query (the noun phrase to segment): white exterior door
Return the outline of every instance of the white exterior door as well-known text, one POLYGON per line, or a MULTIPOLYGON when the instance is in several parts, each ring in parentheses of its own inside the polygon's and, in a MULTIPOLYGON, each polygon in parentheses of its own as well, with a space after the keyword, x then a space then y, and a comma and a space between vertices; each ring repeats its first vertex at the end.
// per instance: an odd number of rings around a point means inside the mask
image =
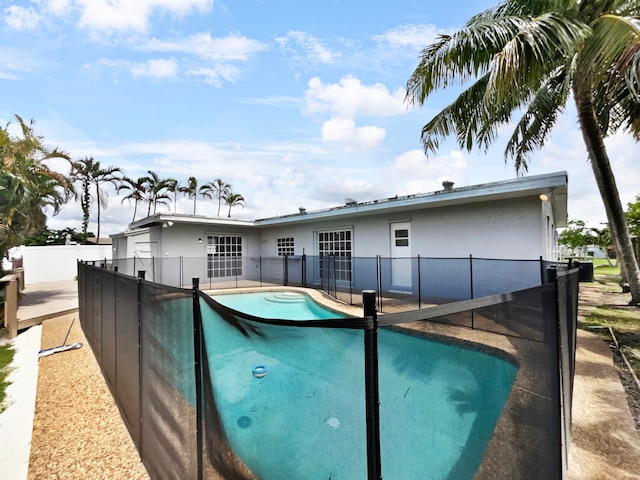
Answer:
POLYGON ((392 286, 410 288, 412 284, 411 247, 410 222, 400 222, 398 223, 392 223, 390 231, 391 237, 392 286))

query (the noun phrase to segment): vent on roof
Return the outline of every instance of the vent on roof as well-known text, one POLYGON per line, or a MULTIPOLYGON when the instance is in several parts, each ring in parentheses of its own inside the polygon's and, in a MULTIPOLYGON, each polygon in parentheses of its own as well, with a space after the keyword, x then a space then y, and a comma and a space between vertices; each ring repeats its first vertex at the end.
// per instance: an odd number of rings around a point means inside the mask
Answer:
POLYGON ((447 181, 443 181, 442 184, 444 188, 444 191, 448 192, 452 190, 454 183, 455 182, 447 181))
POLYGON ((305 214, 306 212, 306 208, 304 207, 299 207, 299 213, 301 214, 305 214))

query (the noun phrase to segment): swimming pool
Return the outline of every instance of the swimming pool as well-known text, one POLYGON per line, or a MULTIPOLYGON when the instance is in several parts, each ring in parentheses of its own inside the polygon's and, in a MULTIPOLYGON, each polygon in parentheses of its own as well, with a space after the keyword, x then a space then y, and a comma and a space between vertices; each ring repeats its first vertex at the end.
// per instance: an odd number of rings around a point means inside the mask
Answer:
MULTIPOLYGON (((256 335, 244 335, 223 319, 211 308, 203 311, 204 333, 214 395, 221 422, 231 448, 258 477, 266 480, 284 478, 353 479, 366 478, 366 429, 364 399, 364 352, 363 331, 329 328, 259 325, 256 335), (255 375, 258 365, 265 368, 255 375)), ((471 479, 477 471, 517 372, 515 365, 491 355, 381 328, 378 334, 382 473, 385 479, 471 479)), ((339 315, 317 305, 309 299, 271 291, 257 294, 218 295, 213 297, 218 302, 256 316, 276 318, 310 319, 326 313, 332 319, 339 315), (303 313, 303 305, 313 305, 303 313)))

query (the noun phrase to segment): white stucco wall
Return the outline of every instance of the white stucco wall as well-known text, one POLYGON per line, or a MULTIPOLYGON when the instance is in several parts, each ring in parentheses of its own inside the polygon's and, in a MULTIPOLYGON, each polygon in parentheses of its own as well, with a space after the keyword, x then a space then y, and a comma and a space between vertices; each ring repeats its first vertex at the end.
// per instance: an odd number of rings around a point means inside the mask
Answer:
POLYGON ((77 261, 81 260, 88 261, 103 261, 112 257, 112 245, 57 245, 55 246, 21 246, 16 256, 22 256, 25 275, 25 284, 73 280, 77 274, 77 261))
POLYGON ((276 238, 295 237, 295 254, 317 255, 316 232, 324 230, 351 228, 353 232, 353 257, 391 256, 391 225, 395 222, 410 222, 411 255, 425 257, 477 257, 503 259, 528 259, 547 258, 553 250, 544 236, 541 203, 536 197, 504 201, 496 201, 453 207, 436 208, 354 218, 349 221, 330 221, 264 228, 262 232, 263 254, 277 255, 276 238))

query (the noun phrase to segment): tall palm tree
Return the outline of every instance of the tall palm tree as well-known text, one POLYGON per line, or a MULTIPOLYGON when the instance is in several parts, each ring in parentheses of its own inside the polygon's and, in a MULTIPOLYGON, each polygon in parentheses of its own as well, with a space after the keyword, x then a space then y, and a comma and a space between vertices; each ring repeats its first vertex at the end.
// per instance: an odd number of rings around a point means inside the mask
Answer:
POLYGON ((147 177, 139 177, 136 181, 124 175, 119 181, 117 188, 117 192, 121 192, 123 189, 130 192, 122 198, 121 203, 133 200, 134 202, 134 211, 132 219, 133 223, 137 214, 138 201, 147 201, 145 182, 147 177))
POLYGON ((177 213, 177 193, 179 192, 180 186, 180 182, 176 179, 167 179, 168 185, 167 191, 171 193, 173 193, 174 197, 173 199, 174 209, 174 214, 177 213))
POLYGON ((157 205, 170 205, 170 197, 167 192, 169 191, 171 185, 172 179, 161 179, 156 172, 149 170, 148 172, 149 176, 143 178, 148 204, 148 215, 151 215, 151 207, 153 204, 153 214, 156 214, 157 205))
POLYGON ((231 192, 231 185, 223 181, 219 178, 209 183, 209 184, 214 195, 218 200, 218 206, 217 217, 221 216, 220 215, 220 211, 222 199, 224 199, 227 194, 228 196, 231 192))
POLYGON ((58 213, 62 205, 68 201, 74 194, 73 184, 68 177, 50 169, 46 162, 52 159, 63 159, 70 161, 69 155, 57 149, 52 150, 45 147, 41 138, 33 130, 34 122, 26 123, 20 116, 15 115, 21 130, 22 137, 12 136, 8 130, 9 124, 0 129, 0 257, 4 256, 9 248, 20 244, 23 238, 45 228, 46 222, 45 208, 51 208, 54 215, 58 213))
MULTIPOLYGON (((120 176, 118 174, 122 172, 121 168, 112 166, 102 167, 99 161, 95 161, 91 156, 86 158, 73 163, 71 176, 82 183, 83 191, 83 198, 86 199, 88 190, 90 185, 95 188, 95 197, 97 208, 97 243, 100 239, 101 219, 101 208, 106 209, 108 204, 108 195, 102 188, 102 184, 109 183, 117 188, 120 176)), ((81 205, 88 210, 89 201, 81 200, 81 205)), ((86 229, 83 221, 83 233, 86 242, 86 229)))
POLYGON ((193 215, 197 214, 196 213, 196 203, 198 192, 198 183, 197 178, 192 176, 188 178, 186 186, 182 186, 178 188, 178 191, 184 194, 189 198, 193 198, 193 215))
POLYGON ((224 196, 225 203, 229 206, 228 217, 229 219, 231 216, 231 208, 234 206, 241 205, 244 209, 245 201, 244 197, 240 194, 233 193, 229 193, 224 196))
POLYGON ((498 5, 471 18, 461 30, 451 35, 441 35, 436 42, 423 50, 419 64, 407 82, 407 99, 414 104, 422 105, 434 91, 451 85, 473 83, 423 127, 421 138, 426 154, 436 153, 442 139, 454 134, 461 148, 470 150, 475 146, 485 149, 498 137, 498 128, 509 123, 513 114, 522 114, 506 146, 505 159, 513 159, 517 173, 526 172, 529 155, 543 146, 569 99, 573 97, 588 156, 605 208, 615 244, 625 266, 632 295, 631 304, 640 305, 640 271, 633 250, 614 176, 603 140, 606 136, 618 131, 628 131, 636 141, 640 139, 640 92, 638 86, 640 71, 640 0, 506 0, 498 5))

